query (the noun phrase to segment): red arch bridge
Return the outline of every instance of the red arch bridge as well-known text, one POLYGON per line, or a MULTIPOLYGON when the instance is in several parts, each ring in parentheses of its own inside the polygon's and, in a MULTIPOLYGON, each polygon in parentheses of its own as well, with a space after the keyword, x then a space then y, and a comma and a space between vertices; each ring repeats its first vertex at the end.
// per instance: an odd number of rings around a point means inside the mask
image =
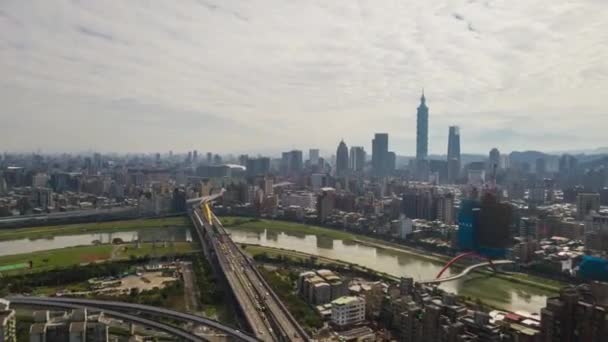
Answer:
POLYGON ((514 262, 510 260, 492 260, 489 258, 480 255, 475 252, 467 252, 459 255, 450 260, 440 271, 437 275, 435 279, 419 281, 418 283, 429 284, 451 281, 461 278, 478 268, 490 267, 495 270, 497 265, 514 264, 514 262), (483 262, 472 265, 465 268, 464 270, 457 274, 442 278, 443 273, 448 269, 455 263, 464 258, 472 256, 487 260, 483 262))

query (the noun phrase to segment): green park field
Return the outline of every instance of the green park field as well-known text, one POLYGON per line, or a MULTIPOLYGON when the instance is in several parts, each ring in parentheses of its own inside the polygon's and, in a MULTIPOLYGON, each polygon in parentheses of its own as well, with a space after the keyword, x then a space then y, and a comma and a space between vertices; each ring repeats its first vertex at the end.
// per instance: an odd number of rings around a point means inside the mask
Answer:
POLYGON ((191 223, 186 216, 175 217, 116 221, 74 224, 64 225, 44 226, 12 229, 0 229, 0 241, 20 239, 27 238, 31 239, 48 238, 60 235, 67 235, 85 233, 114 232, 163 227, 190 227, 191 223))

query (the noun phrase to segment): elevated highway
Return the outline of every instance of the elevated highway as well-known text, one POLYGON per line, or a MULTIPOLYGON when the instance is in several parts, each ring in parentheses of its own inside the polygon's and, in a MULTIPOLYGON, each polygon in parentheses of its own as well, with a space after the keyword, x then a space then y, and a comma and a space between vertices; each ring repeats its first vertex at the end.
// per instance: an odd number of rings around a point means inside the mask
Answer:
POLYGON ((148 314, 152 316, 165 317, 184 322, 208 327, 240 341, 255 342, 259 340, 231 327, 226 326, 216 321, 202 317, 190 314, 167 309, 165 308, 132 303, 88 299, 64 297, 22 297, 16 296, 7 298, 11 303, 18 304, 29 304, 34 305, 39 304, 40 306, 59 307, 64 304, 101 310, 105 312, 110 312, 107 310, 134 312, 148 314))
POLYGON ((244 317, 247 324, 256 337, 265 341, 308 341, 308 336, 270 287, 259 272, 254 262, 240 250, 238 246, 231 240, 230 236, 224 229, 220 221, 211 211, 207 201, 203 201, 201 206, 193 207, 191 217, 206 254, 216 265, 216 271, 224 276, 244 317))
POLYGON ((208 340, 183 329, 179 328, 163 323, 141 317, 137 315, 129 314, 124 313, 105 308, 101 308, 89 305, 57 301, 52 301, 42 297, 14 297, 10 299, 12 305, 21 305, 45 307, 51 307, 65 309, 77 309, 84 308, 102 311, 109 316, 155 329, 169 334, 187 341, 197 342, 208 341, 208 340))

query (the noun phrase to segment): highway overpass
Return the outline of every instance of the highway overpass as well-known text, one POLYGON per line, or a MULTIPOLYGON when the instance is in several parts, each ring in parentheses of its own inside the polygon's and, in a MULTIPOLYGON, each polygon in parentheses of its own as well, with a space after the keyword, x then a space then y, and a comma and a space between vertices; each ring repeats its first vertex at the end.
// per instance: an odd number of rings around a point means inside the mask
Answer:
POLYGON ((50 298, 38 297, 13 297, 9 299, 12 305, 18 305, 35 306, 48 308, 75 309, 85 308, 103 311, 106 315, 123 320, 128 322, 135 323, 164 332, 187 341, 197 342, 208 341, 208 339, 198 336, 186 330, 163 323, 141 317, 135 314, 129 314, 113 310, 106 308, 102 308, 90 305, 82 304, 75 304, 67 302, 47 300, 50 298))
POLYGON ((266 341, 309 341, 308 336, 263 278, 254 262, 240 250, 227 233, 219 220, 210 209, 207 201, 203 201, 202 206, 195 206, 190 214, 206 255, 214 265, 216 272, 224 277, 231 290, 243 316, 252 333, 259 339, 266 341))
POLYGON ((147 314, 152 316, 165 317, 184 322, 208 327, 240 341, 255 342, 259 340, 243 332, 210 319, 190 314, 164 308, 132 303, 66 297, 24 297, 16 296, 7 298, 11 303, 18 304, 26 304, 32 301, 50 306, 63 304, 72 305, 78 305, 83 307, 99 309, 104 311, 109 310, 135 312, 147 314))

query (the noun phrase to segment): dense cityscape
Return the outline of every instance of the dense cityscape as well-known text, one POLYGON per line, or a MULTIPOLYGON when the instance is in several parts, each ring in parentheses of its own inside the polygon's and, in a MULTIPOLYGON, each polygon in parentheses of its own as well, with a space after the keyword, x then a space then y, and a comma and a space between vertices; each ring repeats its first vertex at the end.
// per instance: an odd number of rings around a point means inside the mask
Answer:
MULTIPOLYGON (((365 146, 348 146, 345 139, 339 141, 335 154, 325 155, 311 147, 306 160, 301 150, 286 151, 279 156, 220 155, 209 152, 134 154, 26 154, 4 153, 0 161, 0 234, 0 294, 4 295, 0 317, 2 341, 16 341, 18 335, 33 341, 98 341, 167 338, 171 329, 160 325, 154 333, 139 328, 150 325, 113 312, 121 307, 82 302, 73 299, 101 299, 176 308, 236 327, 228 330, 263 340, 377 341, 601 341, 608 330, 608 156, 604 154, 555 155, 532 151, 504 153, 493 147, 486 156, 461 154, 459 126, 448 126, 447 156, 428 155, 429 108, 423 93, 417 111, 415 157, 404 157, 390 150, 388 133, 374 133, 369 157, 365 146), (514 289, 525 299, 493 298, 474 289, 489 280, 514 289), (394 253, 400 259, 396 270, 382 264, 388 262, 357 257, 347 244, 358 247, 354 253, 394 253), (166 220, 170 223, 148 223, 165 234, 133 229, 146 220, 166 220), (81 256, 109 244, 111 256, 81 256), (46 306, 72 311, 21 311, 21 308, 46 306), (50 238, 58 244, 21 243, 23 239, 50 238), (93 234, 61 243, 63 235, 76 236, 90 230, 93 234), (68 260, 58 261, 52 250, 68 252, 68 260), (407 267, 412 255, 426 266, 407 267), (228 320, 222 310, 236 313, 236 319, 228 320), (120 234, 122 224, 132 228, 133 232, 120 234), (183 296, 175 307, 166 300, 183 296), (340 246, 345 254, 331 252, 340 246)), ((215 339, 239 338, 204 324, 191 322, 175 337, 215 339)))
POLYGON ((608 97, 608 0, 453 0, 397 1, 360 0, 302 1, 274 0, 86 1, 64 0, 42 1, 0 0, 0 310, 0 342, 604 342, 608 341, 608 97))

